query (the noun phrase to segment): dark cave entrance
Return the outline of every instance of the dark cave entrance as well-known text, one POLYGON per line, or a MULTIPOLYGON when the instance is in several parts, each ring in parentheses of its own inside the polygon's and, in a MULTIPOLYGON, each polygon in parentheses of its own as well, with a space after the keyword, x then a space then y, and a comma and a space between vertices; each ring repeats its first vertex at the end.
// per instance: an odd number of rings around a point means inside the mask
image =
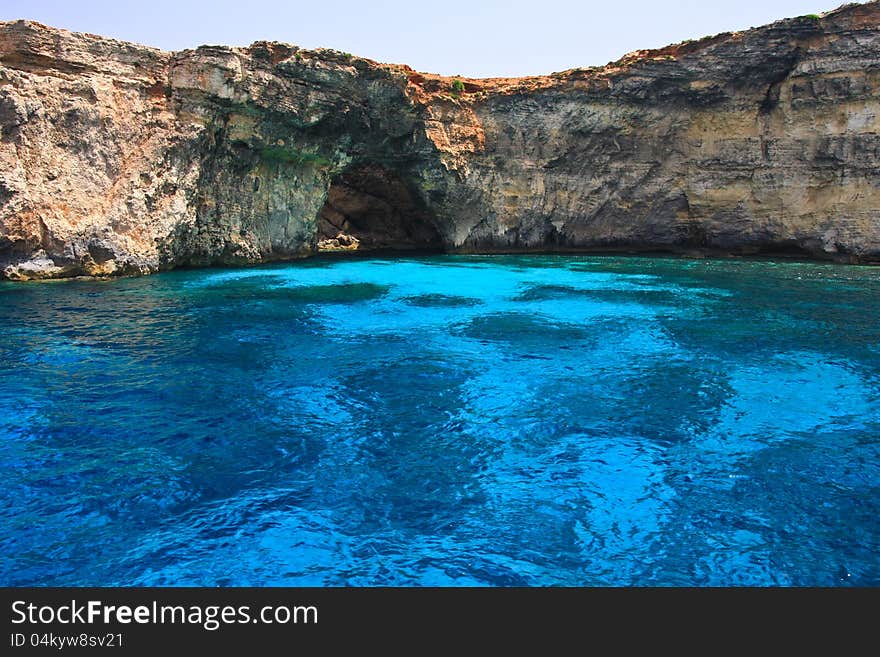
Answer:
POLYGON ((334 178, 329 189, 327 199, 317 218, 318 251, 325 252, 380 250, 406 250, 439 251, 443 249, 443 241, 435 226, 431 216, 399 176, 378 164, 365 164, 352 167, 334 178))

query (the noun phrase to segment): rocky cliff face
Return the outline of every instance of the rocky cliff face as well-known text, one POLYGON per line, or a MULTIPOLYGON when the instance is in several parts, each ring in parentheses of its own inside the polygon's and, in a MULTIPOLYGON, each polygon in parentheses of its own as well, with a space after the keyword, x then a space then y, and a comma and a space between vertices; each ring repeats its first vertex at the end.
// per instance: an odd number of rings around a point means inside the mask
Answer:
POLYGON ((880 260, 880 4, 849 5, 821 17, 794 18, 760 28, 631 54, 607 66, 521 79, 454 80, 325 50, 309 51, 278 43, 258 42, 247 48, 204 47, 176 54, 20 21, 0 24, 0 270, 9 279, 146 273, 181 266, 264 262, 313 254, 320 243, 362 248, 430 248, 464 251, 570 250, 614 249, 744 253, 787 252, 859 262, 880 260))

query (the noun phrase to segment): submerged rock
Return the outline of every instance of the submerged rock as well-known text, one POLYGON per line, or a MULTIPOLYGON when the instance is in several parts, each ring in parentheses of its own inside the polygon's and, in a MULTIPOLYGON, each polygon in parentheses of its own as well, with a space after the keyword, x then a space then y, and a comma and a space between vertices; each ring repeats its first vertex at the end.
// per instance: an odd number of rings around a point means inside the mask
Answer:
POLYGON ((13 279, 145 273, 182 266, 258 263, 307 256, 319 250, 440 249, 455 251, 596 250, 666 250, 690 254, 778 252, 858 262, 880 262, 880 5, 873 3, 847 6, 818 18, 802 17, 650 51, 637 51, 605 66, 517 79, 454 80, 327 50, 309 51, 281 43, 259 42, 246 48, 208 47, 174 53, 22 21, 0 22, 0 276, 13 279))

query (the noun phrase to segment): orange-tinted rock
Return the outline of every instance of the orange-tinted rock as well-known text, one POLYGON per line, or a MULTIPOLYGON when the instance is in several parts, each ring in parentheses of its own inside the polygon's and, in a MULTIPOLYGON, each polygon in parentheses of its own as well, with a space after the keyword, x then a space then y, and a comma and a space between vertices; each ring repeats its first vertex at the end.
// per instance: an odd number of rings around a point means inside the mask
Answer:
POLYGON ((246 48, 205 47, 174 53, 21 21, 0 23, 0 271, 7 278, 140 274, 185 265, 264 262, 310 255, 325 241, 344 235, 358 239, 359 248, 437 248, 488 251, 575 249, 679 250, 690 253, 784 251, 861 263, 880 259, 880 8, 876 2, 844 7, 817 20, 802 18, 628 55, 605 66, 523 78, 450 78, 379 63, 331 50, 310 50, 263 41, 246 48))

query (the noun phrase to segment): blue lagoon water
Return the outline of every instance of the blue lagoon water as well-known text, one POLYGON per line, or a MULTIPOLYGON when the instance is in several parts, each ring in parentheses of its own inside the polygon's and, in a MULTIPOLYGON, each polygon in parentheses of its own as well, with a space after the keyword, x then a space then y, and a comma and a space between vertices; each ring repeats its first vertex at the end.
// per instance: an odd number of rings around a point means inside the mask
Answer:
POLYGON ((138 279, 0 285, 0 585, 880 585, 880 269, 818 264, 580 256, 439 256, 390 259, 319 259, 269 268, 176 272, 138 279))

